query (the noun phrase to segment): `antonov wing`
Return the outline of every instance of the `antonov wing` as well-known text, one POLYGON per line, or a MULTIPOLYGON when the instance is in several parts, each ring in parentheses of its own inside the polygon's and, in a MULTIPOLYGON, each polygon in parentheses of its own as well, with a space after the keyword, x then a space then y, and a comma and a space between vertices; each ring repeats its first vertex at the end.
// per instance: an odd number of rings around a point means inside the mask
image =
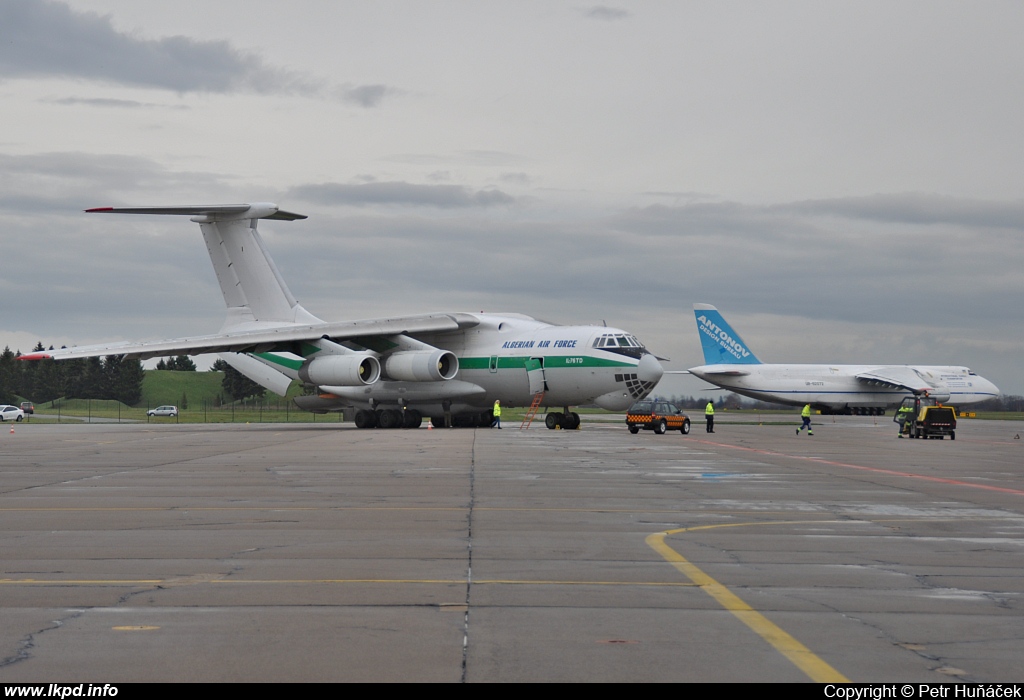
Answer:
POLYGON ((877 368, 867 372, 860 373, 854 376, 859 381, 871 385, 878 385, 901 389, 906 389, 916 393, 931 391, 935 388, 920 376, 911 366, 891 366, 877 368))
POLYGON ((287 352, 297 343, 327 338, 335 342, 371 336, 391 336, 403 334, 436 333, 452 332, 477 326, 479 322, 475 316, 465 313, 418 315, 403 317, 279 327, 147 342, 125 342, 84 346, 37 352, 20 356, 24 360, 84 358, 118 354, 140 359, 173 355, 195 355, 209 353, 234 352, 238 353, 287 352))

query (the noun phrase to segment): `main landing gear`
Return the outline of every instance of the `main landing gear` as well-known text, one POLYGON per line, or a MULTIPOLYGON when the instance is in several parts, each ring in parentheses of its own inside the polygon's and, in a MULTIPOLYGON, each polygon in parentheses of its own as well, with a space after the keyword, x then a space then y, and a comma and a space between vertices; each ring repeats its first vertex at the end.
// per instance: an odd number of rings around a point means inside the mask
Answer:
POLYGON ((373 411, 367 410, 358 410, 355 415, 354 422, 357 428, 382 428, 386 429, 399 428, 411 429, 420 427, 423 419, 419 411, 412 409, 378 409, 373 411))
POLYGON ((580 424, 580 418, 577 413, 569 411, 567 406, 564 412, 550 412, 545 415, 545 424, 548 429, 554 430, 559 428, 563 430, 575 430, 579 428, 580 424))

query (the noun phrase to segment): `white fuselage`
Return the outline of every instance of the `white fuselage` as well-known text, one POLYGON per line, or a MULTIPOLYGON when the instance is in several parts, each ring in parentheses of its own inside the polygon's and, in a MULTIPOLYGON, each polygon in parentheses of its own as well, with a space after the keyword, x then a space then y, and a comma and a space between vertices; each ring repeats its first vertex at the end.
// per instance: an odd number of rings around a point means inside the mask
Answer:
MULTIPOLYGON (((886 408, 896 406, 912 392, 904 388, 894 388, 857 379, 857 375, 885 368, 879 365, 745 364, 730 365, 706 365, 689 369, 690 373, 722 388, 749 397, 766 401, 797 405, 811 405, 833 408, 877 407, 886 408)), ((999 392, 993 383, 964 367, 950 366, 910 366, 932 390, 930 394, 939 400, 956 405, 972 404, 998 396, 999 392)))
POLYGON ((608 410, 623 410, 635 401, 648 395, 664 373, 660 362, 640 345, 624 345, 636 340, 624 330, 602 326, 556 326, 516 314, 474 314, 479 324, 464 331, 415 335, 416 340, 453 353, 458 357, 459 371, 452 380, 445 382, 400 382, 383 379, 370 386, 347 387, 321 386, 321 391, 342 398, 347 405, 359 408, 393 405, 416 407, 426 415, 439 415, 443 399, 451 400, 454 412, 490 407, 496 399, 504 406, 529 406, 537 393, 543 391, 542 407, 563 407, 595 404, 608 410), (603 337, 610 339, 601 347, 595 347, 603 337))

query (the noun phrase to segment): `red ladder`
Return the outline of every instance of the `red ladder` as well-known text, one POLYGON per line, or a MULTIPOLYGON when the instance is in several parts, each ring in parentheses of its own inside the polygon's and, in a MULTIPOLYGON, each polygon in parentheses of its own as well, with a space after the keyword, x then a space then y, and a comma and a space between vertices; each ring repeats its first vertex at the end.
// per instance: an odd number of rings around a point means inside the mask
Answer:
POLYGON ((532 404, 524 416, 520 429, 521 430, 529 428, 537 413, 543 400, 544 392, 542 391, 534 395, 532 404))

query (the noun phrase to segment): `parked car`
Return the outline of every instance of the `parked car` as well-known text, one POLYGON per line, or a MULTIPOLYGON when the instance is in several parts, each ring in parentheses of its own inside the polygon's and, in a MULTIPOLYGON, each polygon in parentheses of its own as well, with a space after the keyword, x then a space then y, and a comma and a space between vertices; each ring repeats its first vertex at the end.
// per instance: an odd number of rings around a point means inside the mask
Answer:
POLYGON ((34 403, 27 401, 20 403, 20 408, 25 414, 30 415, 34 414, 34 403))
POLYGON ((9 422, 7 421, 19 422, 23 420, 24 416, 24 412, 19 407, 10 405, 0 405, 0 422, 9 422))
POLYGON ((147 411, 147 416, 178 417, 178 410, 176 406, 170 405, 163 405, 147 411))
POLYGON ((684 436, 690 432, 690 420, 682 411, 672 404, 658 400, 642 400, 633 404, 627 411, 626 421, 629 431, 634 434, 638 433, 641 429, 652 430, 657 434, 664 434, 668 430, 679 430, 684 436))

